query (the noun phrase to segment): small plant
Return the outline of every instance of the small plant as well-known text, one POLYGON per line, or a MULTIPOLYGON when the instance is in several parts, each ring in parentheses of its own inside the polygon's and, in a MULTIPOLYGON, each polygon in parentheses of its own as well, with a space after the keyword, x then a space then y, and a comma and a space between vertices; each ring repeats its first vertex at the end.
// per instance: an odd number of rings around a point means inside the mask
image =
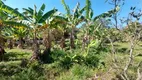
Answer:
POLYGON ((72 58, 70 56, 66 56, 60 60, 60 65, 64 68, 69 69, 73 64, 72 58))
POLYGON ((86 56, 85 60, 85 64, 88 66, 93 67, 97 67, 99 63, 99 59, 100 60, 97 56, 93 55, 90 55, 86 56))
POLYGON ((64 51, 60 50, 55 50, 51 52, 50 57, 51 57, 53 61, 51 62, 58 61, 59 61, 61 57, 62 58, 67 55, 66 54, 64 51))
POLYGON ((94 71, 90 68, 84 65, 80 65, 76 64, 71 68, 71 71, 74 76, 78 76, 78 78, 83 79, 84 77, 84 79, 92 76, 93 72, 94 71))
POLYGON ((90 77, 93 76, 94 71, 92 71, 94 70, 84 65, 74 64, 68 71, 61 74, 60 73, 60 77, 57 77, 57 80, 85 80, 90 77))

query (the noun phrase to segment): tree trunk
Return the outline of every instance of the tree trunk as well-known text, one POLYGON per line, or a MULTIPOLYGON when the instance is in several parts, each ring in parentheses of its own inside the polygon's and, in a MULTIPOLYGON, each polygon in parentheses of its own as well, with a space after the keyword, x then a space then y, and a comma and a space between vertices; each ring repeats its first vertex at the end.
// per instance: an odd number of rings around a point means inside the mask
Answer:
POLYGON ((18 48, 23 49, 23 38, 20 37, 19 40, 18 47, 17 45, 18 48))
POLYGON ((70 37, 70 49, 74 49, 75 48, 74 39, 74 30, 72 29, 70 37))
POLYGON ((39 60, 40 54, 39 47, 39 43, 38 45, 37 39, 36 32, 34 33, 33 46, 33 54, 31 58, 31 60, 39 60))
POLYGON ((49 48, 50 50, 51 46, 51 42, 50 35, 50 30, 48 30, 48 42, 47 40, 48 43, 46 47, 48 49, 49 48))
POLYGON ((60 46, 63 50, 65 47, 65 39, 66 38, 62 37, 60 45, 60 46))
MULTIPOLYGON (((63 35, 61 39, 60 46, 63 50, 65 47, 65 35, 63 35)), ((64 33, 63 32, 63 34, 64 34, 64 33)))
POLYGON ((46 37, 45 35, 44 39, 44 43, 46 48, 43 53, 41 57, 41 60, 45 63, 50 63, 51 61, 50 57, 51 47, 51 43, 50 34, 50 30, 48 28, 48 36, 46 37))
POLYGON ((0 45, 0 61, 4 60, 4 53, 6 53, 3 47, 0 45))
MULTIPOLYGON (((5 38, 4 40, 3 36, 0 35, 0 45, 5 46, 5 38)), ((0 32, 0 34, 1 34, 1 33, 0 32)))
POLYGON ((82 41, 82 50, 85 50, 85 47, 88 46, 89 42, 89 38, 87 34, 86 37, 84 34, 82 41))
POLYGON ((12 39, 9 39, 8 46, 9 49, 13 49, 13 44, 12 39))

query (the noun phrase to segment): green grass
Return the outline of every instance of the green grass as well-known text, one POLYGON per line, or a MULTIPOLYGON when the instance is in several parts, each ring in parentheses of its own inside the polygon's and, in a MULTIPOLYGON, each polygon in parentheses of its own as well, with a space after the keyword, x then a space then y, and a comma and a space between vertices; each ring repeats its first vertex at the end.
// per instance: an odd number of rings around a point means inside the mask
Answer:
POLYGON ((55 54, 59 54, 52 57, 54 57, 55 58, 55 62, 48 64, 40 64, 37 62, 35 62, 29 63, 27 67, 24 67, 24 68, 20 66, 22 58, 23 59, 29 59, 31 56, 33 51, 25 49, 20 49, 14 48, 16 49, 10 49, 12 50, 6 49, 7 54, 6 52, 5 56, 4 61, 0 62, 0 74, 1 80, 32 80, 47 80, 45 79, 54 80, 66 80, 67 78, 71 80, 73 79, 76 80, 84 80, 88 77, 91 77, 93 74, 93 69, 90 68, 84 65, 74 64, 70 69, 66 69, 62 66, 61 66, 59 61, 57 59, 57 62, 55 56, 56 57, 62 57, 61 53, 64 54, 66 54, 61 51, 55 51, 54 55, 55 54), (69 76, 67 76, 67 74, 72 74, 69 76))
POLYGON ((94 70, 89 67, 83 65, 79 65, 77 64, 75 65, 67 71, 62 73, 61 74, 59 77, 56 77, 57 80, 86 80, 88 78, 92 77, 94 74, 94 70))
MULTIPOLYGON (((66 64, 63 66, 60 65, 60 61, 59 60, 65 56, 72 56, 76 55, 81 56, 81 52, 80 50, 76 50, 72 52, 74 53, 64 52, 59 50, 54 51, 52 57, 53 57, 55 61, 49 64, 40 64, 37 62, 33 62, 28 64, 28 66, 23 68, 23 67, 20 66, 22 58, 23 59, 30 59, 31 55, 32 55, 32 51, 27 49, 20 49, 14 48, 16 49, 10 49, 12 50, 6 49, 7 54, 6 52, 5 56, 4 61, 0 62, 0 75, 1 79, 0 80, 36 80, 59 80, 84 80, 94 78, 94 76, 96 73, 99 77, 99 79, 103 79, 110 80, 113 78, 115 78, 117 74, 119 74, 120 71, 116 71, 115 69, 112 69, 113 65, 112 64, 112 54, 108 51, 101 51, 101 53, 99 54, 93 54, 95 55, 100 59, 102 59, 99 62, 101 61, 105 63, 105 66, 99 63, 97 67, 96 65, 95 68, 88 66, 84 64, 72 63, 72 66, 69 67, 69 69, 64 68, 65 65, 66 67, 66 64)), ((128 60, 129 56, 129 43, 125 43, 127 42, 123 43, 115 43, 114 42, 117 53, 117 64, 123 68, 128 60)), ((137 65, 141 60, 142 62, 142 56, 140 55, 136 56, 135 56, 134 60, 132 64, 129 69, 128 74, 133 76, 130 78, 135 79, 136 77, 136 73, 137 65)), ((141 45, 142 43, 139 43, 140 44, 135 47, 134 55, 136 55, 139 53, 141 54, 142 50, 142 46, 141 45)))
POLYGON ((31 50, 27 50, 17 49, 10 49, 12 50, 6 49, 6 52, 4 56, 4 61, 0 62, 0 66, 3 65, 7 66, 13 64, 11 65, 16 65, 20 64, 21 60, 24 59, 29 59, 31 56, 31 50))
POLYGON ((27 50, 17 49, 10 49, 12 50, 6 49, 7 54, 6 52, 4 56, 4 61, 0 62, 0 77, 2 77, 2 80, 5 79, 3 80, 8 80, 12 78, 13 75, 14 77, 14 75, 19 73, 23 70, 22 69, 20 66, 21 60, 24 59, 29 59, 31 55, 31 50, 27 50))

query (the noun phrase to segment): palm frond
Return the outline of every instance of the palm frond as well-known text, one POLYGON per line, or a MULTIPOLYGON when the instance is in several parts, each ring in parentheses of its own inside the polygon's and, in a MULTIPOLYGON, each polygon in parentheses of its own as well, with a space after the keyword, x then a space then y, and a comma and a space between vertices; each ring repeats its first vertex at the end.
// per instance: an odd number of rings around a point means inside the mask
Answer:
POLYGON ((77 3, 74 9, 73 14, 74 19, 75 17, 78 18, 80 14, 79 11, 80 4, 78 3, 77 3))
POLYGON ((89 11, 89 19, 92 19, 93 15, 93 10, 91 8, 89 11))
POLYGON ((24 17, 21 13, 14 9, 4 4, 0 3, 0 10, 4 11, 14 16, 16 16, 22 19, 26 19, 26 17, 24 17))
POLYGON ((82 14, 85 10, 86 7, 84 7, 80 10, 80 14, 82 14))
POLYGON ((106 12, 99 15, 94 18, 93 21, 97 21, 95 20, 102 18, 110 17, 114 14, 120 10, 121 9, 117 6, 116 8, 106 12))
POLYGON ((39 19, 38 23, 42 23, 46 21, 46 19, 47 19, 56 12, 57 12, 57 9, 52 9, 54 10, 51 10, 46 13, 39 19))
POLYGON ((67 6, 64 0, 61 0, 62 4, 64 7, 66 11, 68 17, 69 15, 70 17, 71 11, 70 13, 70 9, 68 5, 67 6))
POLYGON ((20 26, 28 28, 28 26, 27 25, 22 23, 23 22, 19 22, 9 21, 3 21, 3 24, 7 26, 20 26))
POLYGON ((45 9, 45 4, 42 4, 42 5, 39 10, 37 14, 38 17, 36 18, 40 19, 42 16, 45 9))
POLYGON ((24 12, 25 13, 31 15, 33 15, 33 9, 29 9, 23 8, 24 12))
POLYGON ((89 19, 89 13, 91 8, 91 4, 90 0, 86 0, 86 8, 85 6, 86 14, 86 19, 89 19))

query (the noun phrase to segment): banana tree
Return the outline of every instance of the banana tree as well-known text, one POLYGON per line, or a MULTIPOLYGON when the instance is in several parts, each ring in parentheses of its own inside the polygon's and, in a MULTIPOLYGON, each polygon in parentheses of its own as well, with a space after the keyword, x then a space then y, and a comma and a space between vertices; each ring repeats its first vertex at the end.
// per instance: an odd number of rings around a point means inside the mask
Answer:
POLYGON ((14 9, 6 5, 0 0, 0 29, 1 27, 0 31, 1 33, 2 28, 9 26, 11 27, 16 26, 26 26, 27 28, 27 25, 23 24, 20 20, 22 20, 26 18, 20 13, 19 13, 17 9, 14 9), (18 18, 19 20, 17 20, 18 18))
MULTIPOLYGON (((104 18, 109 18, 110 17, 115 13, 119 11, 119 7, 118 6, 114 9, 108 11, 97 16, 93 17, 93 11, 91 7, 91 1, 90 0, 86 0, 85 13, 85 17, 84 15, 85 19, 85 23, 86 25, 85 29, 84 38, 82 39, 87 38, 86 40, 89 40, 90 43, 92 41, 90 39, 94 40, 93 35, 91 38, 91 35, 97 33, 101 33, 99 32, 104 33, 102 32, 101 31, 102 28, 99 27, 103 26, 101 22, 101 19, 104 18)), ((86 41, 84 41, 83 44, 86 44, 86 41)), ((84 45, 83 49, 84 51, 84 47, 85 47, 84 45)), ((101 42, 97 44, 99 44, 102 42, 100 41, 101 42)))
POLYGON ((47 19, 57 11, 57 9, 53 9, 49 11, 44 14, 45 6, 45 4, 43 4, 37 12, 37 8, 34 4, 34 9, 33 9, 29 7, 27 8, 29 9, 23 8, 24 12, 25 15, 28 20, 29 25, 32 27, 33 34, 33 38, 34 42, 33 44, 34 50, 33 55, 31 59, 38 59, 39 57, 39 52, 40 54, 39 47, 37 40, 37 35, 39 31, 38 32, 39 28, 39 27, 44 26, 42 24, 46 22, 47 19))
POLYGON ((62 0, 62 3, 66 11, 66 13, 65 17, 67 20, 67 27, 69 27, 71 31, 70 32, 70 47, 71 49, 75 48, 74 38, 75 36, 73 35, 75 35, 74 31, 76 28, 76 26, 80 24, 84 19, 84 17, 82 15, 85 8, 80 9, 80 7, 79 9, 80 5, 78 2, 77 4, 73 11, 73 14, 71 11, 68 5, 67 6, 64 0, 62 0))
POLYGON ((60 46, 63 50, 64 49, 66 44, 65 43, 65 39, 69 37, 69 32, 68 34, 69 30, 69 28, 65 25, 69 23, 68 22, 67 18, 66 18, 61 15, 57 15, 55 16, 54 17, 54 18, 52 22, 55 22, 53 24, 55 25, 57 30, 60 31, 61 34, 60 39, 60 46))
MULTIPOLYGON (((117 6, 116 8, 103 13, 97 16, 93 17, 94 13, 93 15, 93 11, 91 7, 91 1, 90 0, 86 0, 85 12, 85 16, 86 30, 87 30, 86 33, 88 35, 93 34, 88 32, 90 32, 90 30, 96 30, 94 29, 98 27, 96 24, 97 23, 99 25, 98 23, 101 23, 101 19, 104 18, 108 18, 112 16, 114 14, 119 11, 119 7, 117 6), (97 27, 94 27, 95 25, 97 27), (93 24, 94 26, 92 26, 93 24)), ((91 32, 92 32, 93 31, 91 31, 91 32)))
POLYGON ((3 31, 3 35, 8 36, 6 37, 10 37, 14 39, 14 38, 19 40, 18 46, 16 47, 21 48, 23 49, 23 46, 24 42, 23 44, 24 39, 23 38, 28 35, 28 28, 22 27, 24 26, 18 27, 14 26, 16 27, 5 27, 3 31))
POLYGON ((53 34, 54 30, 57 30, 57 26, 56 26, 54 21, 53 20, 53 15, 50 16, 50 17, 46 19, 45 23, 42 24, 44 25, 40 28, 38 29, 41 30, 43 33, 43 41, 44 45, 46 48, 43 52, 43 54, 41 56, 41 60, 45 63, 47 63, 51 61, 49 57, 49 55, 51 51, 52 45, 53 40, 54 42, 54 36, 56 35, 53 34))
POLYGON ((3 2, 0 0, 0 10, 9 14, 10 15, 17 17, 21 19, 26 19, 26 17, 19 12, 18 11, 17 9, 14 9, 9 6, 5 5, 4 2, 3 2))
POLYGON ((9 16, 5 13, 1 11, 0 12, 0 45, 4 46, 4 39, 3 41, 4 37, 5 36, 2 36, 3 23, 3 20, 7 19, 7 16, 9 16), (2 16, 3 16, 3 17, 2 18, 2 16))

